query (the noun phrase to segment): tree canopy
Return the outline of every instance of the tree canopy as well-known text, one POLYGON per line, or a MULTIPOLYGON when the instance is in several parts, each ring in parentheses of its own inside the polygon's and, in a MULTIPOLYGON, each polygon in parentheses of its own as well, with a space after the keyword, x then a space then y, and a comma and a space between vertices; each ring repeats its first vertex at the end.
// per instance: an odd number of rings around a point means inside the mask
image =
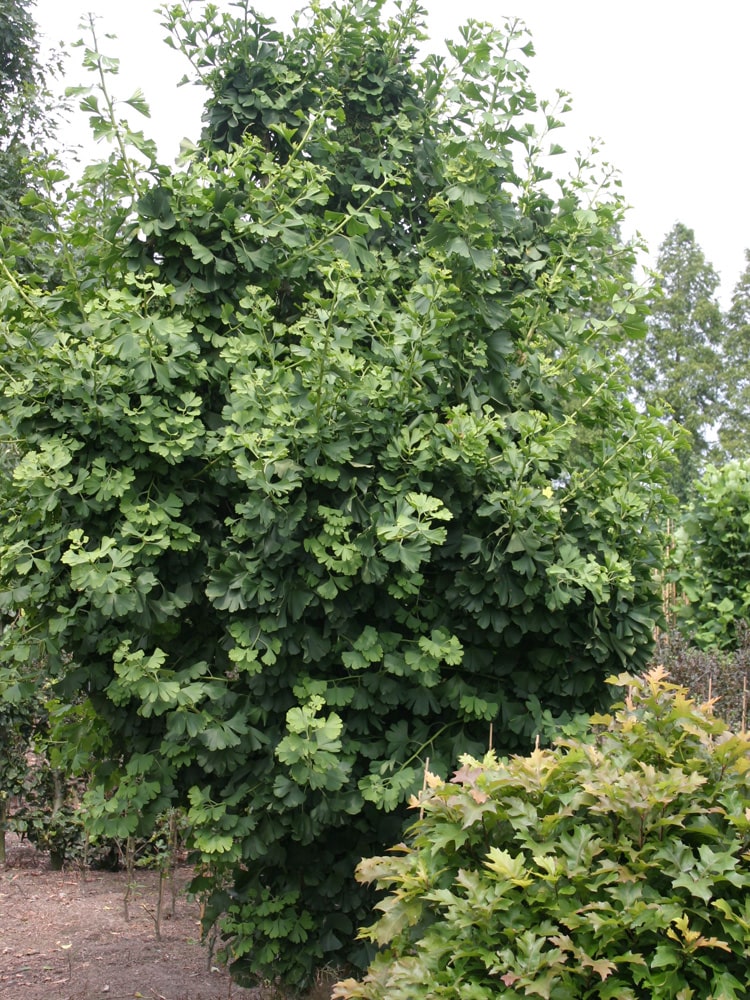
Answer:
MULTIPOLYGON (((426 762, 444 774, 462 752, 525 747, 554 720, 607 703, 606 676, 627 661, 634 670, 646 664, 661 600, 656 582, 668 444, 662 424, 636 412, 616 347, 643 324, 644 300, 624 278, 634 251, 615 236, 624 211, 613 176, 582 155, 575 176, 550 180, 561 110, 538 100, 528 85, 529 38, 518 21, 499 29, 470 21, 443 56, 417 57, 424 30, 416 3, 386 16, 383 1, 312 4, 287 36, 259 15, 165 8, 170 36, 210 87, 203 139, 177 170, 159 164, 154 144, 126 123, 108 92, 79 94, 97 135, 115 142, 110 160, 89 166, 80 182, 36 205, 55 220, 27 251, 56 260, 58 278, 51 288, 3 266, 1 431, 18 456, 0 497, 0 600, 5 677, 33 658, 43 662, 67 711, 57 716, 72 759, 98 762, 86 805, 94 828, 123 836, 145 828, 172 801, 186 805, 208 921, 218 918, 235 973, 303 978, 326 960, 365 960, 355 935, 368 899, 351 881, 355 861, 398 838, 403 800, 421 783, 426 762)), ((95 71, 115 68, 91 43, 84 60, 95 71)), ((125 104, 146 111, 139 93, 125 104)))

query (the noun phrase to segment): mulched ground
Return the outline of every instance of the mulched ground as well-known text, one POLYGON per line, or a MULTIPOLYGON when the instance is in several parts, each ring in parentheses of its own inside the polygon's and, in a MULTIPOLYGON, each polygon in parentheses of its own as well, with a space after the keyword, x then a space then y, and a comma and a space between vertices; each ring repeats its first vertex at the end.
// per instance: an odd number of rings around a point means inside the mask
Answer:
POLYGON ((138 870, 126 921, 124 903, 128 882, 126 872, 50 871, 46 857, 9 835, 7 865, 0 868, 0 999, 5 1000, 186 1000, 271 1000, 275 992, 243 989, 233 985, 225 970, 210 960, 207 948, 201 944, 198 907, 181 892, 191 875, 187 869, 178 872, 176 878, 178 892, 174 917, 162 920, 161 941, 156 938, 154 916, 158 892, 158 873, 138 870))

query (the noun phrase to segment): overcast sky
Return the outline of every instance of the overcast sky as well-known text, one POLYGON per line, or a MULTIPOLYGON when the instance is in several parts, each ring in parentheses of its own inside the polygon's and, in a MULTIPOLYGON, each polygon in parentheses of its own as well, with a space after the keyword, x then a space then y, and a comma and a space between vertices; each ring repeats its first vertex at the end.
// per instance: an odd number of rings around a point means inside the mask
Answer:
MULTIPOLYGON (((653 253, 676 220, 694 228, 697 240, 722 277, 722 301, 727 306, 733 285, 744 267, 744 249, 750 246, 750 83, 747 52, 750 41, 750 2, 743 0, 630 0, 622 4, 597 0, 424 0, 430 33, 438 48, 445 37, 457 35, 457 25, 470 17, 500 23, 504 16, 523 17, 533 36, 536 51, 531 79, 538 95, 554 98, 556 87, 571 91, 575 107, 558 139, 568 149, 586 148, 590 135, 603 140, 605 157, 619 168, 626 197, 632 206, 631 225, 645 236, 653 253)), ((117 41, 106 41, 107 51, 122 60, 117 95, 124 98, 141 86, 152 109, 152 121, 145 123, 168 163, 176 156, 181 136, 197 137, 201 102, 196 88, 175 86, 186 70, 180 57, 163 45, 156 0, 36 0, 36 18, 50 42, 76 40, 81 16, 89 10, 100 17, 99 30, 117 34, 117 41)), ((259 12, 274 16, 283 27, 302 0, 256 0, 259 12)), ((78 62, 79 50, 71 50, 68 66, 68 84, 87 82, 78 62)))

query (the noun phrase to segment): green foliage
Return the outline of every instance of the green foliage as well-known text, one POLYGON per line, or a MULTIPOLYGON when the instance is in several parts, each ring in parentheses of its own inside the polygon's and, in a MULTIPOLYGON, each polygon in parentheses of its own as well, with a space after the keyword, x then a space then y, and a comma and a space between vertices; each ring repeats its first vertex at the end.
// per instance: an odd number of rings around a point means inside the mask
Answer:
POLYGON ((41 680, 39 663, 31 667, 4 669, 0 675, 0 836, 3 840, 0 850, 0 859, 4 857, 4 838, 7 830, 19 833, 42 851, 49 852, 53 867, 60 868, 64 861, 82 857, 86 846, 82 819, 78 812, 78 790, 54 764, 55 752, 50 742, 50 712, 55 706, 41 680))
POLYGON ((5 799, 20 794, 26 770, 26 756, 32 742, 42 708, 35 689, 17 683, 10 683, 10 672, 6 670, 3 675, 0 691, 0 793, 5 799))
POLYGON ((466 756, 451 783, 428 775, 429 790, 414 803, 421 811, 405 845, 359 864, 358 877, 386 889, 377 922, 361 933, 382 948, 362 982, 344 981, 333 990, 338 1000, 433 1000, 440 997, 497 1000, 531 996, 554 1000, 663 998, 721 1000, 746 998, 749 933, 750 741, 703 712, 657 669, 644 679, 622 675, 615 683, 628 686, 627 698, 608 716, 594 718, 586 739, 560 739, 554 747, 500 761, 491 753, 481 761, 466 756))
POLYGON ((19 791, 20 800, 10 819, 9 828, 20 834, 41 851, 49 853, 52 868, 59 871, 66 862, 81 861, 89 857, 86 831, 78 797, 70 794, 76 790, 65 781, 65 776, 52 768, 46 758, 38 756, 26 770, 23 783, 19 791))
MULTIPOLYGON (((185 805, 208 921, 218 919, 235 976, 278 975, 299 983, 325 961, 365 961, 366 952, 352 940, 370 897, 350 881, 355 861, 399 837, 404 799, 420 784, 426 756, 442 771, 464 750, 479 752, 492 732, 503 749, 526 747, 539 729, 609 701, 603 678, 623 663, 646 664, 661 603, 653 573, 661 558, 662 469, 668 447, 659 424, 635 412, 614 347, 644 322, 640 293, 622 279, 634 254, 614 236, 623 213, 614 177, 581 157, 577 175, 549 185, 549 134, 561 121, 528 87, 529 40, 520 26, 468 25, 445 57, 415 58, 422 33, 418 8, 410 4, 385 20, 382 3, 355 2, 311 9, 287 38, 253 15, 190 19, 178 5, 164 12, 174 38, 211 86, 204 140, 178 170, 168 171, 126 116, 144 110, 141 97, 118 106, 105 89, 79 94, 97 135, 113 143, 112 157, 39 206, 55 225, 34 235, 33 253, 54 259, 59 277, 51 289, 4 266, 2 433, 19 455, 0 500, 0 607, 7 616, 2 663, 44 656, 62 704, 55 726, 68 767, 95 769, 85 808, 96 834, 145 837, 171 802, 185 805)), ((102 85, 115 66, 92 43, 83 58, 102 85)), ((65 178, 49 173, 53 193, 65 178)))
POLYGON ((641 401, 651 407, 666 408, 672 421, 688 435, 680 453, 680 463, 672 478, 673 490, 684 502, 688 496, 692 482, 701 471, 709 450, 706 434, 722 413, 725 381, 725 361, 721 354, 725 334, 724 321, 716 297, 720 278, 696 242, 694 231, 677 222, 661 244, 657 261, 657 279, 649 299, 650 315, 645 338, 631 342, 625 351, 633 373, 635 389, 641 401))
POLYGON ((709 466, 701 480, 696 483, 693 501, 684 513, 675 540, 673 576, 687 603, 678 608, 678 618, 685 633, 701 648, 717 647, 722 649, 737 648, 737 622, 750 619, 750 576, 747 559, 750 548, 750 459, 732 461, 721 467, 709 466))
POLYGON ((29 772, 28 756, 41 707, 32 686, 11 682, 11 672, 5 669, 0 680, 0 864, 5 860, 6 832, 12 827, 10 806, 13 800, 22 795, 29 772))

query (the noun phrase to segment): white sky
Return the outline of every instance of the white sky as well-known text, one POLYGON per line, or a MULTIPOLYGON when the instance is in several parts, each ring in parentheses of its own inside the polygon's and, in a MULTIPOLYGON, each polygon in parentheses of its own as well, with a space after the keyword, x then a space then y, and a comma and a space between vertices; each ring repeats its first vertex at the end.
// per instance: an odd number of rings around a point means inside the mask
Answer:
MULTIPOLYGON (((555 139, 570 150, 585 148, 591 135, 603 140, 603 155, 620 169, 626 198, 633 207, 630 226, 644 234, 653 253, 677 220, 695 229, 696 238, 722 278, 721 301, 727 306, 733 286, 744 267, 744 251, 750 244, 750 2, 745 0, 652 0, 567 0, 424 0, 431 35, 438 45, 469 17, 500 23, 505 15, 523 17, 535 40, 532 83, 539 97, 554 98, 556 87, 571 91, 575 107, 555 139)), ((163 159, 172 162, 183 136, 198 137, 201 99, 196 88, 175 86, 186 70, 181 58, 166 47, 155 9, 159 0, 36 0, 35 16, 49 42, 76 40, 81 16, 89 10, 100 17, 99 30, 117 34, 104 51, 121 59, 117 96, 125 99, 139 86, 153 109, 151 122, 143 120, 144 130, 158 140, 163 159)), ((256 0, 256 9, 286 25, 291 12, 303 5, 301 0, 256 0)), ((67 84, 88 83, 78 61, 79 50, 71 50, 67 84)), ((80 141, 83 131, 71 131, 66 138, 80 141)))

